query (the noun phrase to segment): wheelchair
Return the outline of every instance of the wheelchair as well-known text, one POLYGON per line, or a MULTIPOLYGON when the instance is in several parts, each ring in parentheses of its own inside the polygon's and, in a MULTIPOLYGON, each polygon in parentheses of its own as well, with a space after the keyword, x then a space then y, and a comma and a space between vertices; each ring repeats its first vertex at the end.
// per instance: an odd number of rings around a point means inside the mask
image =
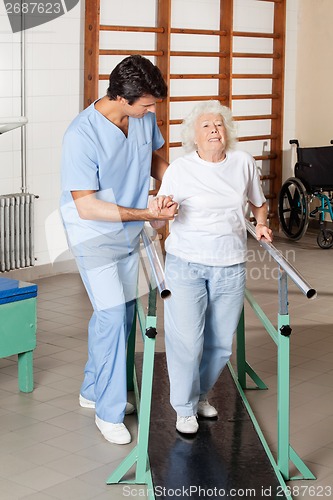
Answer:
MULTIPOLYGON (((312 147, 300 148, 298 140, 294 139, 288 142, 297 146, 297 160, 294 171, 295 177, 288 178, 283 184, 279 193, 278 202, 278 216, 282 231, 287 237, 296 241, 300 239, 306 232, 309 222, 309 218, 319 218, 320 230, 317 239, 317 243, 321 249, 330 249, 333 245, 333 231, 325 227, 325 215, 328 213, 333 223, 333 146, 312 147), (315 199, 319 199, 319 205, 311 210, 311 202, 315 199)), ((333 145, 333 139, 329 142, 333 145)))

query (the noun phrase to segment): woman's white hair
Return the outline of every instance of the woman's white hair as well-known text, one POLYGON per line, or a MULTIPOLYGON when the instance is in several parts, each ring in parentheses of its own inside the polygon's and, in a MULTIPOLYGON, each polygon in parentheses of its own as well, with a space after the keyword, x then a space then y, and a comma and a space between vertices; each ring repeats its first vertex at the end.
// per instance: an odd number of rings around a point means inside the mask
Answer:
POLYGON ((182 145, 186 152, 190 152, 196 150, 195 137, 195 123, 200 116, 204 114, 211 113, 221 115, 226 131, 226 151, 235 147, 236 141, 237 133, 235 124, 233 120, 231 111, 228 107, 221 105, 219 101, 215 100, 206 101, 200 102, 195 106, 187 117, 183 120, 181 133, 182 135, 182 145))

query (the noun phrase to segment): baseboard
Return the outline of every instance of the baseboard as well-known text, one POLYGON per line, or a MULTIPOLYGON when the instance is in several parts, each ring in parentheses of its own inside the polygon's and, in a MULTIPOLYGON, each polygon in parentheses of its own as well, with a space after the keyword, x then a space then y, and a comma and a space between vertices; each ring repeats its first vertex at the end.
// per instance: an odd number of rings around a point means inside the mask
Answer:
MULTIPOLYGON (((320 231, 320 224, 318 219, 315 219, 309 218, 309 223, 308 228, 315 231, 320 231)), ((325 221, 325 228, 332 230, 333 230, 333 225, 332 221, 325 221)))
POLYGON ((6 277, 12 279, 17 279, 23 281, 34 281, 43 278, 66 273, 77 273, 78 271, 75 260, 73 259, 43 265, 27 267, 27 268, 18 269, 0 273, 0 277, 6 277))

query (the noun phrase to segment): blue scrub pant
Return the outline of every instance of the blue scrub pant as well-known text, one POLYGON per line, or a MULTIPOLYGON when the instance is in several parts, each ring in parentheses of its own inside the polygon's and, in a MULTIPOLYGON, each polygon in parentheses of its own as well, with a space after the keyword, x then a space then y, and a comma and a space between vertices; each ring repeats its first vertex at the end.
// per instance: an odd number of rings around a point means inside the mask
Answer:
POLYGON ((89 323, 88 332, 88 358, 85 368, 84 379, 81 389, 82 396, 95 402, 96 414, 102 420, 113 423, 123 423, 127 399, 126 356, 127 342, 134 317, 138 272, 138 252, 117 261, 95 267, 92 263, 97 261, 99 256, 91 257, 77 257, 77 262, 80 274, 92 304, 94 311, 89 323))
POLYGON ((167 254, 165 270, 166 284, 172 294, 170 298, 165 301, 165 339, 168 370, 170 382, 170 402, 179 416, 196 416, 198 401, 206 398, 207 393, 214 385, 230 357, 232 350, 233 335, 237 327, 244 300, 245 278, 246 272, 244 263, 226 267, 208 266, 185 261, 171 254, 167 254))

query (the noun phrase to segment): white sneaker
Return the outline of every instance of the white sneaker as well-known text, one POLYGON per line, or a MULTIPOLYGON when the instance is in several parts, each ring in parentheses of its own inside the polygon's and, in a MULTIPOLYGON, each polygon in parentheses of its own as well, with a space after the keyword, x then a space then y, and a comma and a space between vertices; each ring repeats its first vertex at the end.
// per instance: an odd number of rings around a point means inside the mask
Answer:
POLYGON ((131 442, 131 435, 126 427, 123 423, 119 423, 115 424, 101 420, 99 417, 95 416, 95 421, 96 425, 101 432, 105 439, 110 442, 116 444, 127 444, 131 442))
MULTIPOLYGON (((85 398, 80 394, 79 397, 79 403, 81 407, 86 408, 94 409, 95 407, 95 402, 91 400, 89 400, 85 398)), ((134 405, 130 404, 132 403, 127 402, 126 405, 125 411, 125 415, 129 415, 133 413, 134 413, 135 409, 134 405)))
POLYGON ((79 397, 79 403, 81 407, 86 408, 90 408, 94 409, 95 407, 95 402, 91 400, 89 400, 85 398, 80 394, 79 397))
POLYGON ((177 415, 176 428, 179 432, 186 434, 193 434, 197 432, 199 427, 196 416, 187 416, 183 417, 177 415))
POLYGON ((218 412, 215 407, 212 406, 208 401, 209 400, 203 400, 198 402, 197 414, 202 417, 209 418, 213 418, 217 416, 218 412))

